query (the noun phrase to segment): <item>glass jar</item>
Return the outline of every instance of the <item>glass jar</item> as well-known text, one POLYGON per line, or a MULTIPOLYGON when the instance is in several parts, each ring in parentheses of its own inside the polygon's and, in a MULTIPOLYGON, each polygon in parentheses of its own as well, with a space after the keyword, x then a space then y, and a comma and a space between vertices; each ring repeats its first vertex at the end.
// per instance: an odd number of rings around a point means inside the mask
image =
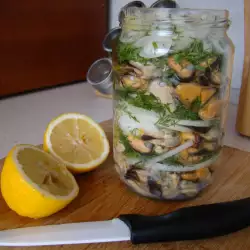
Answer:
POLYGON ((122 25, 122 32, 113 49, 114 111, 114 157, 117 170, 122 180, 137 193, 147 197, 170 200, 179 200, 193 198, 211 183, 213 174, 211 166, 218 158, 222 147, 232 71, 234 49, 231 41, 225 33, 229 26, 227 11, 219 10, 164 9, 140 8, 128 8, 124 14, 124 19, 122 25))

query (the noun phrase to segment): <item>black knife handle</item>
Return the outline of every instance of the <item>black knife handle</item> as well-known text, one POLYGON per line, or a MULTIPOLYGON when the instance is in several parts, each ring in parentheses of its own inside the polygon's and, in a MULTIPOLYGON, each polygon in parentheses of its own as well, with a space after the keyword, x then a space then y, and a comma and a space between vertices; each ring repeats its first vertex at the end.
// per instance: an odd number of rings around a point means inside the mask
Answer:
POLYGON ((250 226, 250 198, 229 202, 220 203, 182 208, 171 213, 159 216, 146 216, 133 214, 121 215, 118 217, 130 228, 131 234, 131 242, 134 244, 159 242, 178 241, 203 239, 215 237, 229 234, 250 226))

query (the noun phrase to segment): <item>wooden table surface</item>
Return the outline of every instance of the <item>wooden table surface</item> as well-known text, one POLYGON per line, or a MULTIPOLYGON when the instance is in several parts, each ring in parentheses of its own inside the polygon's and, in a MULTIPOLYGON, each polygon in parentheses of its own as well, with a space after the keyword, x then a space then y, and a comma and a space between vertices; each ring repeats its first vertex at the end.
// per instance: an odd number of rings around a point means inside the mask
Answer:
MULTIPOLYGON (((172 202, 156 201, 141 197, 130 191, 126 187, 119 179, 113 165, 112 153, 106 162, 95 171, 75 177, 79 183, 80 191, 79 196, 67 207, 58 213, 47 218, 37 220, 21 217, 16 214, 8 208, 1 196, 0 199, 0 230, 4 229, 64 223, 105 220, 111 219, 123 213, 138 213, 148 215, 158 215, 170 212, 178 208, 191 205, 219 202, 243 198, 250 196, 250 154, 245 152, 225 147, 219 161, 212 167, 215 171, 214 176, 214 183, 198 197, 194 200, 183 202, 172 202)), ((159 244, 149 244, 133 246, 130 242, 125 242, 101 244, 93 244, 71 245, 44 247, 15 248, 15 250, 27 249, 56 250, 62 249, 69 250, 79 250, 106 249, 111 250, 122 249, 157 250, 155 249, 176 250, 206 250, 210 249, 217 250, 241 250, 250 249, 250 228, 238 232, 230 235, 209 240, 203 240, 187 242, 179 242, 159 244)), ((112 143, 112 126, 111 121, 101 123, 112 143)), ((8 247, 1 247, 0 249, 11 249, 8 247)), ((0 167, 4 161, 0 160, 0 167)))

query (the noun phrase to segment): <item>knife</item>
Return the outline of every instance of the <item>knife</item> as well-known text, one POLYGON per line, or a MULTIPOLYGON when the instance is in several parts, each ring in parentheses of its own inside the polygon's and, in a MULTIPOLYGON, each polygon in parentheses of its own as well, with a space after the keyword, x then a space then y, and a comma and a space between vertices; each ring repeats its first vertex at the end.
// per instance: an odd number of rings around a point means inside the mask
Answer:
POLYGON ((86 222, 56 225, 41 226, 0 231, 0 246, 33 246, 56 245, 70 244, 93 243, 107 242, 130 241, 134 244, 160 242, 179 241, 205 239, 229 234, 250 226, 250 198, 227 202, 181 208, 168 214, 159 216, 148 216, 132 214, 127 214, 121 215, 117 218, 106 221, 86 222))

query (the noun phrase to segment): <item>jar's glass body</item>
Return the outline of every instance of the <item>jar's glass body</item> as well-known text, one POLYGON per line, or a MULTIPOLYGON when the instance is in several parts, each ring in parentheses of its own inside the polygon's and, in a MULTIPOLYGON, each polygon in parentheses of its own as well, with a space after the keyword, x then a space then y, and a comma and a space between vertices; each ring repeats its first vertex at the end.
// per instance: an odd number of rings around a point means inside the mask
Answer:
POLYGON ((122 180, 136 192, 144 196, 162 199, 186 199, 194 197, 212 182, 213 172, 211 166, 218 158, 223 144, 224 128, 232 73, 233 47, 230 39, 226 36, 227 20, 227 12, 221 11, 166 9, 138 9, 132 8, 126 11, 121 34, 113 49, 114 111, 114 157, 117 170, 122 180))

